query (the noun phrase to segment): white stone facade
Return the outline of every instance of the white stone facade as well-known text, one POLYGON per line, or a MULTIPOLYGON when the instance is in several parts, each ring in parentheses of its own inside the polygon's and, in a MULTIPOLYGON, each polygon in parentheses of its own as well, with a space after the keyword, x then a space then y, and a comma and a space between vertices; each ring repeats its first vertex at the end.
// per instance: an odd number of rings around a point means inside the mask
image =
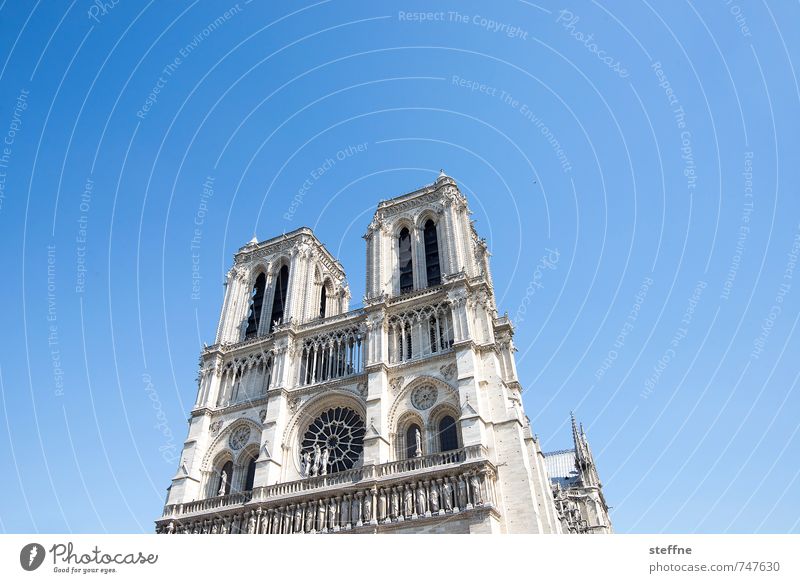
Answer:
POLYGON ((260 243, 254 240, 240 249, 230 270, 215 344, 202 350, 198 392, 177 474, 173 477, 162 517, 156 521, 157 533, 455 532, 472 533, 572 533, 564 514, 573 510, 563 500, 557 505, 543 455, 524 412, 514 359, 513 330, 509 318, 497 314, 486 246, 472 226, 466 201, 453 180, 442 174, 432 186, 380 203, 366 234, 366 292, 363 309, 349 310, 350 294, 342 267, 306 227, 260 243))

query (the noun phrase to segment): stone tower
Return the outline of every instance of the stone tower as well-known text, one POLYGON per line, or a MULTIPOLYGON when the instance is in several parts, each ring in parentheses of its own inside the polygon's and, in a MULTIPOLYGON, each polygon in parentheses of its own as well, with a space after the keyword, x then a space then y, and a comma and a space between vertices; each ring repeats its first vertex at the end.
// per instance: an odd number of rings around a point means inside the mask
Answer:
POLYGON ((607 504, 603 495, 602 487, 590 446, 582 424, 579 426, 572 415, 572 433, 574 448, 545 454, 545 460, 550 478, 557 511, 564 533, 589 534, 604 534, 613 532, 607 504))
POLYGON ((166 533, 426 532, 479 533, 561 533, 565 523, 554 499, 545 459, 524 412, 514 358, 513 329, 508 318, 497 313, 486 244, 476 233, 465 198, 452 179, 442 173, 432 185, 380 203, 366 233, 366 290, 363 309, 349 310, 349 291, 341 265, 306 227, 260 243, 254 239, 238 251, 229 275, 215 343, 201 353, 198 393, 180 463, 155 530, 166 533))

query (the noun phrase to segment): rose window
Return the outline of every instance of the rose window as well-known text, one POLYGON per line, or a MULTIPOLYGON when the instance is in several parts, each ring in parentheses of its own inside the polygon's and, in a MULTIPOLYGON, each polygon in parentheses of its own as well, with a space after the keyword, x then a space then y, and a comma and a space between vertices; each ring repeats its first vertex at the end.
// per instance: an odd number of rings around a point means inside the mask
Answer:
POLYGON ((363 440, 365 433, 365 423, 359 414, 347 407, 336 407, 323 412, 310 424, 303 437, 300 454, 302 464, 304 455, 313 462, 314 458, 328 461, 324 472, 321 467, 315 470, 313 474, 332 473, 353 468, 363 452, 363 440))

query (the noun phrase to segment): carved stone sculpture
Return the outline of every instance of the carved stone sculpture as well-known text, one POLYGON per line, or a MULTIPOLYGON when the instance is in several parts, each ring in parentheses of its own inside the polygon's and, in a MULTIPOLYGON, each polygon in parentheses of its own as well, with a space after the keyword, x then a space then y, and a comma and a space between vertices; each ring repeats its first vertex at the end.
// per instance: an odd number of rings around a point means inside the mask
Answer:
POLYGON ((248 520, 247 529, 248 534, 255 534, 256 527, 256 523, 255 514, 251 512, 248 520))
POLYGON ((336 520, 336 516, 337 506, 335 498, 331 498, 328 502, 328 524, 329 528, 333 528, 337 525, 336 520))
POLYGON ((319 445, 315 445, 314 448, 313 463, 311 473, 312 477, 318 475, 319 470, 321 466, 321 453, 319 445))
POLYGON ((452 511, 453 507, 453 490, 452 486, 449 481, 450 480, 445 480, 442 489, 442 494, 443 506, 446 512, 452 511))
POLYGON ((474 504, 479 505, 483 504, 483 497, 482 490, 479 477, 473 473, 469 479, 472 492, 472 498, 474 504))
POLYGON ((302 477, 309 477, 310 475, 312 464, 311 455, 309 451, 304 451, 301 457, 301 473, 302 477))
POLYGON ((387 516, 387 497, 386 490, 382 488, 379 493, 378 498, 378 502, 377 517, 379 521, 384 521, 387 516))
POLYGON ((311 533, 314 529, 314 518, 315 514, 314 503, 312 502, 307 506, 305 516, 305 526, 304 531, 311 533))
POLYGON ((327 473, 328 466, 330 453, 327 447, 322 449, 322 451, 319 471, 319 475, 326 475, 327 473))
POLYGON ((342 502, 341 507, 340 514, 341 526, 346 527, 350 522, 350 512, 351 502, 349 496, 345 496, 342 502))
POLYGON ((303 528, 303 511, 302 506, 298 504, 294 509, 294 522, 293 529, 295 533, 302 532, 303 528))
POLYGON ((368 492, 365 496, 363 503, 363 520, 365 523, 370 521, 372 518, 372 494, 368 492))
POLYGON ((317 526, 318 530, 323 531, 326 527, 326 507, 324 501, 319 501, 317 508, 317 526))
POLYGON ((421 482, 417 484, 416 493, 416 509, 418 515, 424 515, 427 509, 426 504, 426 494, 425 489, 421 482))
POLYGON ((430 487, 430 492, 429 499, 430 509, 432 513, 436 513, 440 510, 439 503, 439 495, 437 486, 434 482, 430 487))
POLYGON ((457 487, 458 505, 460 509, 464 509, 466 506, 468 501, 467 496, 467 492, 466 485, 463 478, 459 478, 457 482, 457 487))
POLYGON ((218 492, 218 496, 224 496, 228 477, 227 472, 223 470, 220 477, 220 484, 218 492))
POLYGON ((398 493, 396 489, 392 489, 391 496, 391 513, 390 515, 392 519, 396 519, 400 513, 400 501, 399 503, 400 498, 398 493))
POLYGON ((406 485, 404 495, 404 513, 407 518, 413 514, 413 493, 408 485, 406 485))
POLYGON ((421 433, 419 428, 415 428, 415 434, 414 432, 415 440, 415 457, 422 457, 421 439, 421 433))

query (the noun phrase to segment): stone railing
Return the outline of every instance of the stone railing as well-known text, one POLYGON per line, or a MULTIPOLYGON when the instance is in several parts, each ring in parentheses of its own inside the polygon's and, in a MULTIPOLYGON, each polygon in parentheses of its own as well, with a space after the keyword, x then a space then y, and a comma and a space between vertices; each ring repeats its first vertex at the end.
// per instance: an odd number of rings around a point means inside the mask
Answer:
POLYGON ((253 499, 257 501, 265 501, 275 497, 287 496, 321 488, 358 483, 363 478, 364 468, 357 468, 351 470, 313 477, 295 481, 276 484, 262 487, 255 488, 253 492, 253 499))
MULTIPOLYGON (((383 502, 379 500, 382 489, 389 498, 383 501, 389 506, 393 503, 392 494, 397 491, 405 498, 406 485, 416 494, 419 484, 427 479, 426 504, 444 513, 466 509, 466 503, 460 504, 457 498, 458 492, 470 483, 471 476, 481 475, 482 492, 488 497, 494 488, 484 485, 485 475, 494 476, 494 470, 487 458, 488 450, 480 444, 460 449, 377 465, 371 465, 333 474, 255 488, 250 492, 239 493, 180 504, 166 506, 157 530, 164 533, 169 523, 192 524, 210 521, 215 517, 240 515, 240 520, 250 520, 242 514, 246 507, 267 509, 296 507, 305 504, 306 509, 318 499, 337 500, 340 506, 337 511, 341 514, 343 500, 348 497, 351 503, 358 492, 375 492, 379 497, 366 505, 375 502, 376 516, 392 517, 391 512, 381 514, 378 510, 383 502), (454 497, 452 507, 443 501, 448 492, 454 497), (431 490, 431 482, 435 487, 435 494, 431 490), (408 472, 414 472, 413 476, 403 475, 408 472), (465 484, 459 485, 460 478, 465 484)), ((356 520, 349 528, 363 525, 356 520)), ((211 522, 203 532, 211 532, 211 522)), ((471 507, 478 505, 476 496, 471 507)), ((233 527, 229 523, 227 533, 233 527)))
POLYGON ((485 447, 481 445, 473 445, 466 448, 436 453, 425 456, 418 457, 394 461, 376 466, 377 476, 384 476, 413 471, 419 471, 425 469, 483 458, 487 458, 487 451, 485 447))
POLYGON ((243 505, 250 501, 252 497, 252 491, 246 491, 244 492, 237 492, 222 496, 218 496, 175 505, 169 505, 165 507, 163 516, 189 514, 213 511, 233 506, 243 505))
POLYGON ((418 289, 388 298, 387 304, 392 305, 404 302, 408 300, 440 295, 440 292, 445 289, 445 285, 439 285, 426 288, 418 289))
POLYGON ((341 322, 352 320, 357 323, 365 318, 365 312, 363 308, 357 308, 341 314, 314 319, 299 325, 297 328, 298 332, 304 332, 311 329, 321 328, 333 324, 337 324, 341 322))
POLYGON ((165 534, 277 534, 343 532, 341 531, 388 529, 407 521, 428 520, 444 517, 451 517, 478 509, 492 509, 496 503, 495 474, 493 466, 487 461, 480 461, 470 467, 462 466, 450 467, 433 475, 417 475, 390 481, 380 480, 371 485, 363 485, 344 491, 322 493, 292 501, 275 501, 271 503, 258 503, 254 501, 244 507, 232 508, 228 511, 159 521, 155 532, 165 534))

